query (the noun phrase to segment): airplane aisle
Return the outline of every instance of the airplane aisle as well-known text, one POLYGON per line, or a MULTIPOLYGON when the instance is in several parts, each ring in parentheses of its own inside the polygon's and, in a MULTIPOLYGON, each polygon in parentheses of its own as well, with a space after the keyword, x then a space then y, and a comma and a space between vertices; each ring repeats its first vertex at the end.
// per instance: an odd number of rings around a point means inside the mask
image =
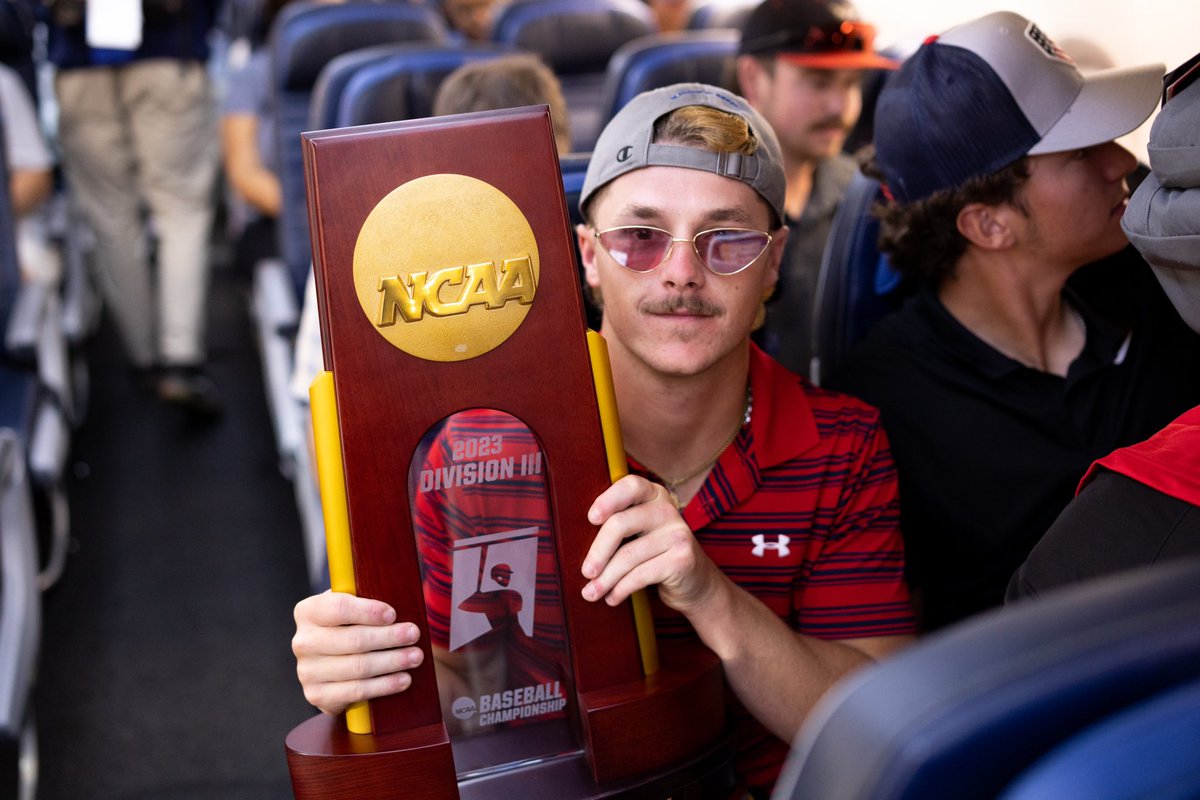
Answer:
POLYGON ((243 291, 225 270, 217 270, 210 298, 210 370, 225 403, 225 415, 213 425, 196 425, 136 387, 121 361, 114 332, 105 324, 91 345, 92 401, 87 421, 76 437, 69 469, 74 549, 61 582, 45 595, 43 652, 36 700, 41 754, 40 800, 263 800, 291 797, 283 743, 288 730, 315 712, 304 700, 295 678, 290 646, 292 605, 307 592, 299 528, 291 486, 279 473, 243 291))

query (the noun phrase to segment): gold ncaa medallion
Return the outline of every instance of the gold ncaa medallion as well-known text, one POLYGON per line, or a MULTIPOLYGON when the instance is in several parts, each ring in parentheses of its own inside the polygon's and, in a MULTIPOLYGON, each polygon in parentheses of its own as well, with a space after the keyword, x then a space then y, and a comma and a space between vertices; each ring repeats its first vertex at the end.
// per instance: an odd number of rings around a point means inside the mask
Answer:
POLYGON ((353 254, 354 281, 360 305, 374 328, 394 346, 416 357, 436 361, 459 361, 482 355, 503 343, 523 322, 534 298, 541 271, 533 230, 519 208, 506 195, 488 183, 464 175, 438 174, 414 179, 389 192, 369 214, 359 234, 353 254))

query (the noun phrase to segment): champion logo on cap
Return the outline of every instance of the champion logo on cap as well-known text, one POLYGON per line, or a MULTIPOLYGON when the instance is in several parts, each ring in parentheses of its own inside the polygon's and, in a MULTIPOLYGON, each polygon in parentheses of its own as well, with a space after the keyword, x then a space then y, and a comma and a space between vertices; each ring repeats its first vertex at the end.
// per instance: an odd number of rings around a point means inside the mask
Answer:
POLYGON ((1074 62, 1067 53, 1060 48, 1054 41, 1031 21, 1026 30, 1026 35, 1028 39, 1034 43, 1050 58, 1061 60, 1073 64, 1074 62))

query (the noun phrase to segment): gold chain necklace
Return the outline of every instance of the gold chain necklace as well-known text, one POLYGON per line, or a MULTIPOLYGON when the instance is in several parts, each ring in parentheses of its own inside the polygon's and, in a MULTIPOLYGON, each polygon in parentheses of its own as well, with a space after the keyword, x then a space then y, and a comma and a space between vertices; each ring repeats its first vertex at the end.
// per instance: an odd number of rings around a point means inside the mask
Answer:
MULTIPOLYGON (((680 506, 677 489, 684 484, 700 475, 709 469, 717 462, 724 451, 736 438, 741 430, 750 423, 752 411, 752 389, 747 385, 743 411, 739 418, 738 423, 713 455, 702 464, 682 477, 672 478, 658 473, 658 477, 671 496, 676 506, 680 506)), ((634 456, 635 460, 644 464, 641 460, 634 456)))

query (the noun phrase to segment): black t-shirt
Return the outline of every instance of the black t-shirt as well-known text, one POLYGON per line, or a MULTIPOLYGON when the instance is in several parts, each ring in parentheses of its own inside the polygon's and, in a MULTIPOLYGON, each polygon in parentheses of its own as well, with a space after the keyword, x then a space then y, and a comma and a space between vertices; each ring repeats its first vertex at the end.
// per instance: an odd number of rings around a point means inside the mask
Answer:
POLYGON ((919 594, 926 628, 935 628, 1002 603, 1010 577, 1068 502, 1091 462, 1115 449, 1144 439, 1200 401, 1200 338, 1182 323, 1143 261, 1126 258, 1116 267, 1109 263, 1105 279, 1077 282, 1096 299, 1095 307, 1072 289, 1066 289, 1068 301, 1081 312, 1087 327, 1087 344, 1064 378, 1029 368, 996 351, 961 325, 928 288, 915 296, 899 311, 882 321, 853 352, 833 385, 880 408, 899 470, 904 531, 910 580, 919 594))
POLYGON ((1038 596, 1053 589, 1125 570, 1191 556, 1200 556, 1200 507, 1168 495, 1120 473, 1101 470, 1066 508, 1038 543, 1010 582, 1006 598, 1007 603, 1038 596))

